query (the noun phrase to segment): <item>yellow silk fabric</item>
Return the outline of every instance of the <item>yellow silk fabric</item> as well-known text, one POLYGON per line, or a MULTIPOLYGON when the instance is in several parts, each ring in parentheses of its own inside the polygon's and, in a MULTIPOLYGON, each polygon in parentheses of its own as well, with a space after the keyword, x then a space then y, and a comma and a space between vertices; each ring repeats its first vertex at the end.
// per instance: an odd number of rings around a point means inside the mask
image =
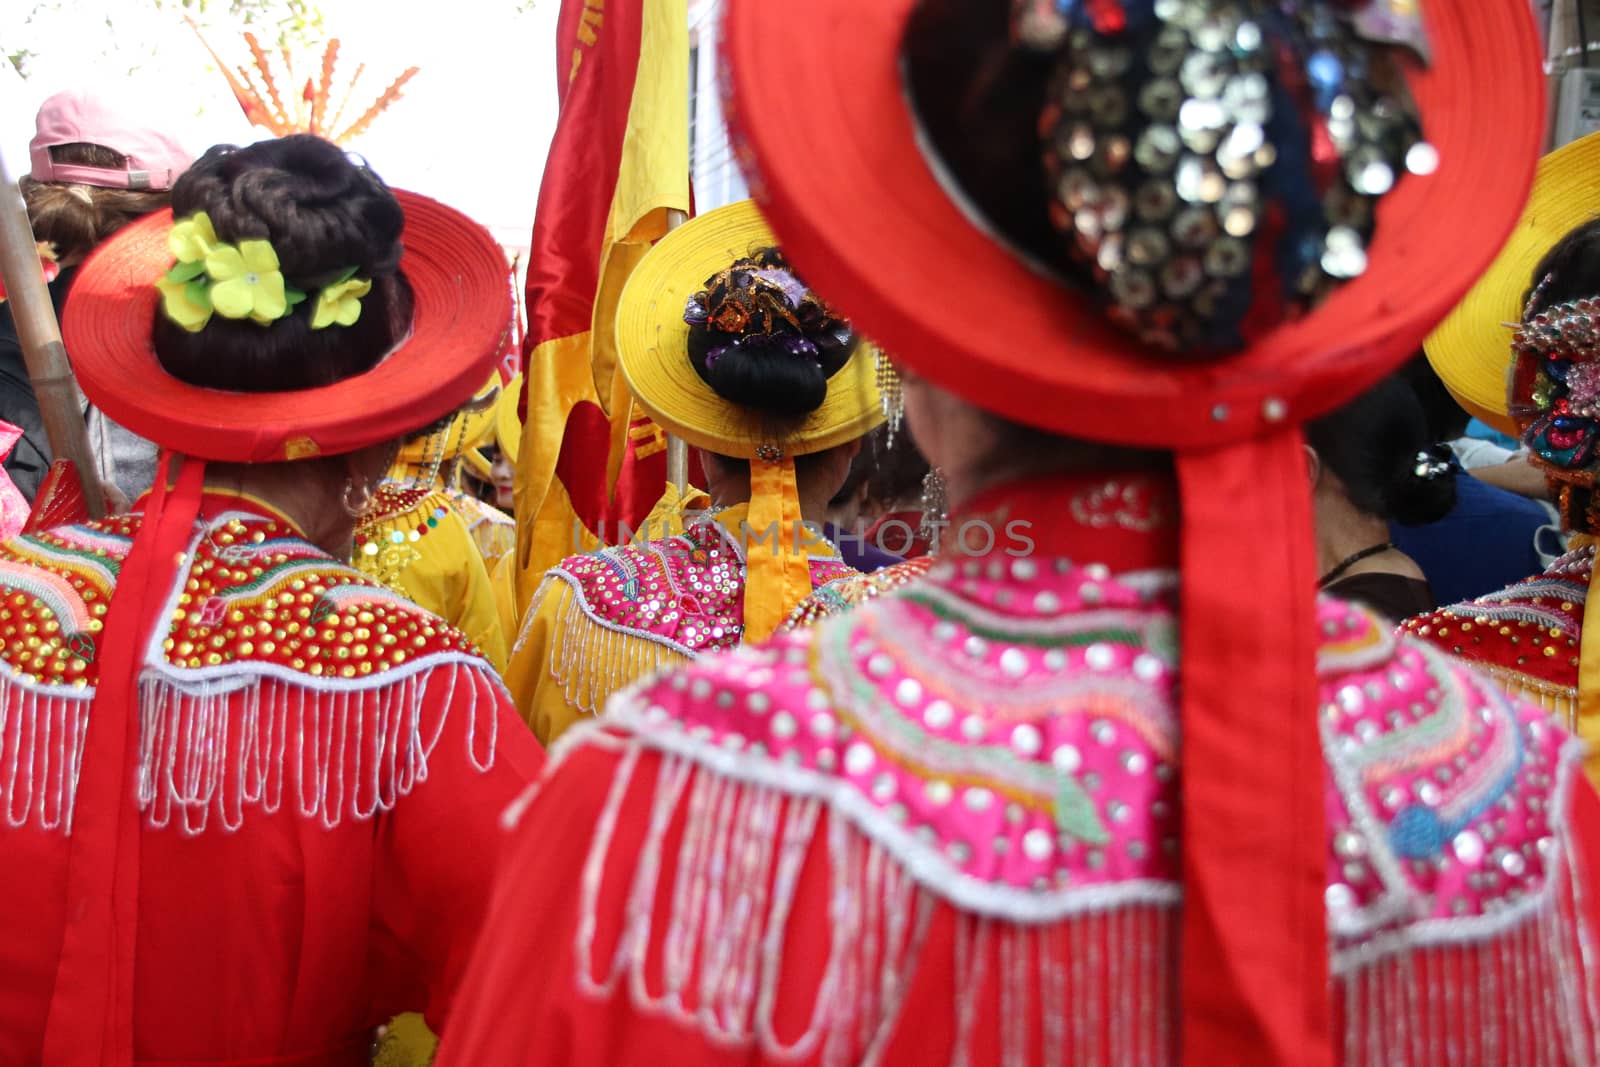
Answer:
POLYGON ((1590 747, 1585 759, 1585 771, 1591 782, 1600 782, 1600 584, 1591 578, 1586 600, 1583 626, 1581 635, 1577 702, 1575 723, 1578 734, 1590 747))
POLYGON ((792 609, 812 591, 808 556, 801 541, 805 540, 793 457, 786 456, 776 462, 751 459, 751 499, 746 539, 748 572, 744 596, 744 640, 755 643, 767 639, 783 623, 792 609))

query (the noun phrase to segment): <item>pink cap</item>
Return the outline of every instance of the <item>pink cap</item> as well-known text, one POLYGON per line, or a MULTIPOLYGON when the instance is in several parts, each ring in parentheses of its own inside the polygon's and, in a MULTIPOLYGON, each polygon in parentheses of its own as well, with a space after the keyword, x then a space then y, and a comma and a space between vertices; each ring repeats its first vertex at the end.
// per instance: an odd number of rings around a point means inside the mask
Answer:
POLYGON ((36 134, 30 143, 31 177, 38 182, 79 183, 103 187, 166 191, 194 159, 170 136, 127 119, 104 102, 86 93, 68 90, 54 95, 45 101, 36 115, 36 134), (108 148, 126 157, 125 167, 113 168, 53 162, 50 148, 76 143, 89 143, 108 148))

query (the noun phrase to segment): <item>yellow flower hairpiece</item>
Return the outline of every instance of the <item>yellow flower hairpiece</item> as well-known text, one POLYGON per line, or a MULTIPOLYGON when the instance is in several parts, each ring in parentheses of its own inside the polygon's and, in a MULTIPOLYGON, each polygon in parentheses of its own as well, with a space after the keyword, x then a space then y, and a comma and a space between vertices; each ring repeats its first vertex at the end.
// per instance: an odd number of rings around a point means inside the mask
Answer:
MULTIPOLYGON (((164 314, 188 332, 199 332, 215 314, 234 320, 248 319, 265 326, 288 316, 308 295, 285 281, 276 252, 266 239, 247 239, 234 243, 219 241, 208 214, 199 212, 175 223, 168 237, 168 246, 177 261, 155 284, 162 296, 164 314)), ((312 330, 334 325, 349 326, 360 320, 360 300, 371 291, 371 280, 356 278, 353 266, 319 291, 310 322, 312 330)))
POLYGON ((168 236, 168 247, 179 263, 191 263, 201 261, 219 243, 208 215, 202 211, 175 223, 168 236))
POLYGON ((342 276, 320 290, 312 314, 310 325, 313 330, 322 329, 330 325, 351 326, 359 320, 361 309, 360 299, 368 294, 372 287, 371 280, 354 277, 356 268, 350 268, 342 276))

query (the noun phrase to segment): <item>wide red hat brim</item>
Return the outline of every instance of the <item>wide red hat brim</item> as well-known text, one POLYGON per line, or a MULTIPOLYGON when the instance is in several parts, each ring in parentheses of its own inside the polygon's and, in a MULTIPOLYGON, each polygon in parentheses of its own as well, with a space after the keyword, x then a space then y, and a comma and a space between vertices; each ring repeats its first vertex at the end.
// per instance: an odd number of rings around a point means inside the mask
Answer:
POLYGON ((724 26, 733 91, 729 111, 752 192, 802 276, 901 364, 984 408, 1018 421, 1076 437, 1143 447, 1194 449, 1238 441, 1325 413, 1355 396, 1413 353, 1495 256, 1522 210, 1544 133, 1543 80, 1534 28, 1525 3, 1475 0, 1424 5, 1434 59, 1427 69, 1407 59, 1408 79, 1441 166, 1430 176, 1407 175, 1381 203, 1367 271, 1312 312, 1226 360, 1185 364, 1149 351, 1108 322, 1091 298, 1035 271, 959 208, 926 160, 901 75, 899 44, 915 0, 809 0, 802 18, 787 4, 751 2, 731 5, 724 26))
POLYGON ((187 384, 170 375, 159 363, 150 338, 160 299, 154 283, 174 262, 166 240, 173 221, 168 211, 157 212, 121 230, 85 262, 71 288, 63 321, 63 338, 80 385, 92 404, 133 433, 181 453, 214 462, 271 462, 350 452, 403 436, 454 411, 480 388, 500 353, 512 314, 504 255, 488 231, 462 213, 418 194, 395 190, 405 215, 401 269, 413 290, 415 306, 411 335, 373 369, 329 386, 289 392, 257 393, 231 392, 187 384))

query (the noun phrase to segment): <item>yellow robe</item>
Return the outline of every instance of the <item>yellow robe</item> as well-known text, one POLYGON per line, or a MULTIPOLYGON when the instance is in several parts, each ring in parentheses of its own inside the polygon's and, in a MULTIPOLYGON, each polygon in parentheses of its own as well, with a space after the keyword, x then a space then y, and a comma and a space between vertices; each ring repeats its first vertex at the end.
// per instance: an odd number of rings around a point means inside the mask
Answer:
POLYGON ((489 574, 470 529, 446 493, 437 489, 412 488, 387 482, 378 491, 375 511, 358 532, 356 566, 465 633, 497 671, 504 672, 508 661, 507 641, 489 574))
POLYGON ((462 515, 491 575, 495 572, 502 559, 515 549, 517 540, 516 522, 510 515, 464 491, 451 489, 448 494, 457 511, 462 515))

